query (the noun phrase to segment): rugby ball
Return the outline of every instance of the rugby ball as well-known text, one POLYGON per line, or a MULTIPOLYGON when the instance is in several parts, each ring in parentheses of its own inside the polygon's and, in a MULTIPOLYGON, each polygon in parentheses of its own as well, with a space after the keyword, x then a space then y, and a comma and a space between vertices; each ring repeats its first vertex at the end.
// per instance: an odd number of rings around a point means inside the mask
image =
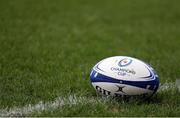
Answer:
POLYGON ((118 96, 126 95, 130 96, 135 95, 150 94, 154 94, 157 90, 159 86, 159 78, 158 76, 152 67, 146 63, 138 59, 130 57, 124 56, 113 56, 115 57, 111 57, 104 59, 96 64, 93 68, 90 74, 90 79, 94 88, 95 88, 97 92, 103 95, 118 96))

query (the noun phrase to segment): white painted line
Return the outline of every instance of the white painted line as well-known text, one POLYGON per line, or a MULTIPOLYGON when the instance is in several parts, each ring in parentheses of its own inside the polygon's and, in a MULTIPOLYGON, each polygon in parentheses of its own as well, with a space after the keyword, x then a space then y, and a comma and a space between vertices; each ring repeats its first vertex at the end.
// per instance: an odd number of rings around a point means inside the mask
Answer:
MULTIPOLYGON (((91 103, 94 104, 99 103, 103 99, 98 99, 87 97, 78 97, 74 95, 71 95, 67 97, 58 97, 54 99, 56 100, 49 102, 45 102, 41 101, 38 103, 34 105, 32 105, 30 104, 23 107, 17 107, 2 109, 0 109, 0 115, 1 117, 14 116, 23 116, 31 114, 36 112, 39 113, 43 112, 44 111, 51 111, 59 108, 66 105, 70 105, 83 104, 91 103)), ((178 88, 179 92, 180 90, 180 80, 176 80, 176 82, 172 83, 166 83, 160 86, 158 92, 167 90, 172 89, 178 88)))
POLYGON ((158 91, 163 91, 173 89, 178 89, 180 92, 180 79, 178 79, 174 82, 170 83, 164 83, 162 86, 161 84, 159 88, 158 91))
POLYGON ((16 107, 7 109, 0 109, 0 115, 1 117, 14 116, 22 116, 30 114, 35 112, 40 113, 44 111, 47 111, 54 110, 65 105, 70 105, 70 106, 72 105, 84 103, 82 104, 92 103, 90 102, 95 103, 99 102, 98 101, 97 99, 84 97, 76 97, 75 95, 71 95, 68 97, 59 97, 57 98, 53 101, 49 102, 45 102, 41 101, 38 103, 34 105, 32 105, 30 104, 20 108, 16 107))

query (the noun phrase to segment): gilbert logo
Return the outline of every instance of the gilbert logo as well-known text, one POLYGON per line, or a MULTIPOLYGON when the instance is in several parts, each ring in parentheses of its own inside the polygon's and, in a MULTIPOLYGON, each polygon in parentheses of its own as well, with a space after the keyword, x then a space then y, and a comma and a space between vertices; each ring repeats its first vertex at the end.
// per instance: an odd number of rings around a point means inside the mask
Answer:
POLYGON ((121 67, 124 67, 130 65, 132 62, 132 60, 127 58, 123 59, 117 64, 121 67))

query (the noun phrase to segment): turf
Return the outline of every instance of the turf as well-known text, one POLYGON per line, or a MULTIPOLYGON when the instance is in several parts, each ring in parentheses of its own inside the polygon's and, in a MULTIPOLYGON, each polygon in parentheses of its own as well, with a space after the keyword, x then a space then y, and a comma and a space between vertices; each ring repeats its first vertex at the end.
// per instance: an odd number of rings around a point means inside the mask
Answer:
MULTIPOLYGON (((8 108, 16 106, 23 106, 29 104, 35 104, 41 100, 46 101, 52 100, 59 96, 64 96, 72 94, 79 96, 86 96, 88 97, 97 96, 89 80, 89 73, 94 64, 106 57, 118 55, 124 55, 139 58, 152 65, 159 75, 161 83, 168 82, 173 82, 179 78, 180 68, 180 13, 179 0, 112 0, 92 0, 88 1, 80 0, 55 0, 51 1, 47 0, 8 0, 1 0, 0 9, 0 86, 0 108, 8 108)), ((119 102, 114 108, 116 112, 111 111, 112 103, 103 103, 73 106, 66 106, 57 110, 41 114, 40 116, 130 116, 180 116, 180 105, 179 100, 180 96, 179 92, 168 91, 163 93, 157 93, 157 102, 146 103, 138 104, 129 102, 125 103, 119 102)), ((39 114, 33 114, 34 117, 39 114)))

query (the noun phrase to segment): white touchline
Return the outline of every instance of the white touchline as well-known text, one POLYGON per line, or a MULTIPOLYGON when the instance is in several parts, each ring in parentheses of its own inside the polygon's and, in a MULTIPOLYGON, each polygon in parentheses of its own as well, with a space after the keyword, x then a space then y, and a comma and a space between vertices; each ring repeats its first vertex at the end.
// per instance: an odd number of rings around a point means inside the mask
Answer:
POLYGON ((67 97, 58 97, 53 101, 49 102, 45 102, 41 101, 38 103, 34 105, 32 105, 30 104, 23 107, 17 107, 5 109, 0 109, 0 115, 1 117, 10 116, 24 116, 35 112, 40 113, 44 111, 47 111, 54 110, 65 105, 70 105, 81 104, 81 103, 85 104, 93 102, 94 103, 98 102, 99 101, 93 98, 82 97, 78 97, 74 95, 71 95, 67 97))
MULTIPOLYGON (((30 104, 23 107, 17 107, 2 109, 0 109, 0 115, 1 117, 14 116, 26 116, 33 113, 37 112, 38 113, 54 110, 59 108, 65 105, 69 105, 82 104, 92 103, 96 103, 100 102, 100 98, 99 100, 95 98, 83 97, 78 97, 74 95, 71 95, 67 97, 56 97, 54 101, 46 102, 41 101, 38 103, 34 105, 32 105, 30 104)), ((158 92, 170 89, 173 89, 178 88, 179 92, 180 90, 180 80, 176 80, 176 82, 172 83, 166 83, 160 86, 158 92)))
POLYGON ((162 86, 161 84, 159 88, 158 91, 162 91, 171 89, 175 89, 176 87, 180 92, 180 79, 178 79, 174 82, 170 83, 164 83, 162 86))

